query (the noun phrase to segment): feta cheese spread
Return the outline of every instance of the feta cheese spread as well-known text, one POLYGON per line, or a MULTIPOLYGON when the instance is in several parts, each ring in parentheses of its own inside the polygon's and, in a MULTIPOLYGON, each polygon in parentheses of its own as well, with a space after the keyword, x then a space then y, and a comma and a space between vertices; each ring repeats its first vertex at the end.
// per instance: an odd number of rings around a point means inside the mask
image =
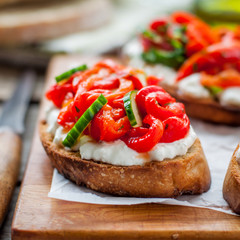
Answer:
POLYGON ((191 127, 188 135, 184 138, 174 142, 170 143, 159 143, 150 151, 146 154, 139 153, 133 150, 126 145, 123 141, 119 140, 110 143, 104 142, 99 143, 93 142, 87 142, 80 146, 80 153, 81 157, 88 160, 92 159, 115 165, 129 166, 134 165, 142 165, 148 161, 161 161, 165 159, 172 159, 180 155, 185 155, 190 147, 192 146, 196 139, 196 135, 193 129, 191 127))
POLYGON ((179 81, 178 85, 179 93, 185 95, 196 98, 207 98, 211 97, 210 93, 207 89, 202 86, 200 82, 201 78, 201 74, 197 73, 195 73, 179 81))
POLYGON ((240 107, 240 87, 230 87, 226 89, 225 89, 220 96, 220 103, 224 106, 233 106, 240 107))
MULTIPOLYGON (((79 149, 81 158, 88 160, 93 159, 97 161, 100 161, 114 165, 130 166, 133 165, 142 165, 146 162, 151 161, 161 161, 165 159, 172 159, 180 155, 185 155, 190 147, 192 146, 195 141, 197 137, 191 126, 189 132, 184 138, 171 143, 159 143, 150 151, 146 153, 139 153, 132 149, 127 146, 123 141, 119 140, 112 142, 96 142, 89 136, 84 135, 78 139, 77 143, 70 149, 66 147, 66 150, 78 151, 79 149)), ((56 121, 57 120, 57 116, 56 112, 60 110, 52 108, 51 111, 47 111, 47 116, 46 118, 48 126, 55 126, 53 127, 48 127, 48 132, 54 135, 53 143, 63 147, 62 142, 65 137, 66 137, 67 133, 63 128, 64 127, 58 125, 56 121)))

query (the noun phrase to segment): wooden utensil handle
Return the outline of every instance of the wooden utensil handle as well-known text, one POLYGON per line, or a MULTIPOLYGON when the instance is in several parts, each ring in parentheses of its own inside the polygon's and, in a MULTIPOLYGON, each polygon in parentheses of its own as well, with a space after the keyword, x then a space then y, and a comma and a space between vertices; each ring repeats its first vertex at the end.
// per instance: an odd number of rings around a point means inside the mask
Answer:
POLYGON ((0 128, 0 227, 2 223, 7 211, 14 189, 15 185, 17 181, 19 170, 21 155, 21 146, 22 142, 20 137, 11 130, 7 129, 0 128))

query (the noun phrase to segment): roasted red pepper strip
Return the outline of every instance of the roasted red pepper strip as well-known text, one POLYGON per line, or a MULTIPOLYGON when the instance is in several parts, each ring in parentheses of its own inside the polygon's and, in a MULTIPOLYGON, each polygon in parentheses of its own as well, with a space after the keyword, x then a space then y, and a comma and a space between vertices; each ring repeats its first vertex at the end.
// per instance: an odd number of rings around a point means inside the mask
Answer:
POLYGON ((106 59, 104 60, 99 62, 94 66, 97 68, 106 68, 110 70, 112 72, 117 72, 125 69, 125 67, 119 64, 118 64, 112 60, 110 59, 106 59))
POLYGON ((60 112, 58 116, 57 123, 64 127, 66 129, 70 130, 74 125, 76 121, 76 119, 72 110, 73 110, 73 102, 72 102, 60 110, 60 112))
POLYGON ((186 32, 186 33, 188 40, 188 41, 186 45, 186 55, 189 57, 195 53, 200 51, 202 50, 209 45, 209 44, 199 30, 193 25, 188 25, 186 32))
POLYGON ((76 99, 67 106, 61 109, 60 113, 58 117, 58 123, 64 127, 67 128, 69 128, 70 122, 74 122, 75 123, 82 115, 86 110, 101 94, 106 95, 110 93, 110 91, 108 90, 96 89, 98 90, 93 90, 86 92, 82 92, 78 97, 77 102, 76 99))
POLYGON ((146 96, 145 105, 147 113, 152 115, 157 118, 163 121, 164 120, 170 117, 176 116, 181 117, 182 117, 185 112, 184 107, 185 106, 181 103, 175 102, 175 99, 171 97, 168 93, 158 92, 155 92, 151 93, 146 96))
POLYGON ((159 83, 163 81, 163 78, 157 77, 150 75, 149 75, 146 80, 148 86, 151 85, 159 85, 159 83))
POLYGON ((79 85, 88 79, 91 75, 96 74, 100 71, 100 68, 95 67, 93 68, 82 72, 76 73, 76 74, 72 76, 72 81, 71 79, 72 83, 73 89, 75 93, 78 91, 79 85))
POLYGON ((99 77, 99 79, 96 79, 92 85, 91 89, 107 89, 109 90, 118 88, 120 84, 119 78, 117 76, 113 76, 109 75, 111 76, 105 77, 103 80, 103 77, 99 77))
POLYGON ((169 118, 164 121, 163 120, 164 127, 164 131, 162 136, 160 140, 160 142, 168 143, 176 141, 185 137, 189 131, 190 126, 190 122, 189 119, 186 114, 182 117, 184 118, 179 118, 175 116, 169 118))
POLYGON ((162 88, 158 86, 148 86, 143 88, 139 91, 138 92, 136 96, 136 101, 138 108, 140 112, 143 116, 146 115, 146 111, 145 102, 146 97, 149 93, 154 92, 161 91, 159 92, 164 92, 166 91, 162 88))
POLYGON ((52 85, 48 91, 47 91, 46 95, 47 99, 52 101, 56 107, 61 108, 63 102, 67 93, 73 93, 73 89, 71 84, 67 83, 63 85, 58 84, 52 85))
POLYGON ((234 41, 230 42, 218 43, 210 46, 206 48, 206 50, 200 52, 196 54, 195 54, 186 61, 178 71, 177 80, 180 80, 190 75, 195 72, 206 71, 216 66, 220 72, 226 63, 230 64, 234 64, 238 62, 240 59, 240 42, 234 41))
POLYGON ((111 92, 110 90, 100 89, 97 89, 89 91, 85 92, 82 92, 78 97, 78 99, 75 98, 73 107, 74 107, 73 111, 74 115, 78 118, 80 118, 82 115, 93 102, 102 94, 105 96, 111 92))
POLYGON ((234 69, 230 68, 225 70, 217 74, 213 75, 207 74, 203 72, 201 74, 201 83, 202 85, 207 87, 216 86, 222 88, 235 87, 240 86, 240 72, 234 69))
POLYGON ((168 24, 169 20, 170 19, 166 17, 162 17, 162 18, 155 19, 151 24, 150 22, 150 29, 154 31, 156 31, 156 32, 161 34, 163 32, 161 31, 163 27, 164 27, 168 24))
POLYGON ((131 126, 127 116, 126 117, 125 112, 120 109, 113 109, 111 106, 107 104, 96 114, 92 121, 90 131, 91 135, 95 140, 100 141, 108 141, 106 142, 117 140, 128 132, 131 126))
MULTIPOLYGON (((160 140, 162 136, 164 127, 163 126, 162 122, 158 119, 154 118, 152 115, 148 115, 144 118, 143 122, 144 124, 148 124, 149 126, 148 131, 141 136, 133 136, 137 133, 131 133, 132 131, 136 132, 138 130, 133 130, 131 129, 128 135, 123 138, 123 140, 126 144, 127 146, 136 151, 141 153, 142 152, 147 152, 151 150, 160 140)), ((141 132, 146 132, 143 130, 141 130, 141 132)))
POLYGON ((111 105, 112 101, 115 99, 121 98, 127 93, 132 90, 134 90, 134 86, 132 81, 131 80, 121 79, 120 80, 120 84, 118 89, 114 92, 109 94, 110 95, 105 96, 107 99, 110 105, 111 105))
POLYGON ((178 11, 178 12, 173 13, 171 16, 172 21, 181 24, 192 25, 195 30, 196 30, 195 33, 199 32, 198 33, 196 37, 201 36, 201 38, 205 39, 209 44, 215 43, 217 41, 217 37, 216 36, 213 32, 209 25, 208 25, 200 19, 197 17, 189 13, 185 12, 178 11))

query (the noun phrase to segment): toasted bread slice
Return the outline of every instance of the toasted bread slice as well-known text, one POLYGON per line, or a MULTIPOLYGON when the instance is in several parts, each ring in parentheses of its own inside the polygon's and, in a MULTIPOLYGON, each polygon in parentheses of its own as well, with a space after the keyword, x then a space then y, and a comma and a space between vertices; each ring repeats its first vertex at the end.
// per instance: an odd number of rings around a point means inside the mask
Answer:
POLYGON ((224 180, 223 189, 223 196, 224 198, 228 203, 234 212, 240 214, 240 166, 236 158, 236 152, 239 148, 239 144, 235 151, 229 164, 229 166, 224 180))
POLYGON ((67 151, 53 143, 53 138, 50 133, 46 133, 47 125, 44 121, 40 123, 40 137, 43 145, 53 165, 62 175, 79 185, 84 185, 94 190, 105 193, 121 196, 148 197, 176 197, 183 194, 199 194, 208 190, 210 186, 211 181, 209 169, 199 140, 197 139, 185 156, 178 156, 173 159, 167 159, 161 162, 153 161, 141 166, 119 166, 88 160, 81 159, 79 152, 75 152, 67 151))

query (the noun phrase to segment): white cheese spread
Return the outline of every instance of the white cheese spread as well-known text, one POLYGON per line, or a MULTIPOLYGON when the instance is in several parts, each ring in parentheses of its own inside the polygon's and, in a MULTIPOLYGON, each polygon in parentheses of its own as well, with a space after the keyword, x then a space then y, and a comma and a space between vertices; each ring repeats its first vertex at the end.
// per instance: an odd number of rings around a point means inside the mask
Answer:
POLYGON ((197 73, 195 73, 179 81, 178 85, 179 93, 185 95, 195 98, 207 98, 211 97, 210 93, 207 89, 202 86, 200 82, 201 78, 201 74, 197 73))
POLYGON ((48 125, 47 132, 52 134, 53 135, 54 135, 56 131, 59 126, 57 123, 57 120, 59 113, 60 110, 56 108, 52 105, 50 107, 49 105, 45 112, 46 117, 46 121, 48 125))
POLYGON ((224 106, 231 106, 240 107, 240 87, 230 87, 226 89, 225 89, 220 96, 220 103, 224 106))
POLYGON ((119 140, 110 143, 104 142, 99 143, 93 142, 87 142, 80 146, 80 153, 81 157, 87 160, 93 159, 114 165, 130 166, 133 165, 142 165, 148 161, 161 161, 165 159, 172 159, 180 155, 185 155, 190 147, 191 147, 197 138, 194 131, 191 127, 188 135, 184 138, 174 142, 170 143, 160 143, 156 145, 153 149, 146 154, 142 154, 135 151, 128 147, 123 141, 119 140))
MULTIPOLYGON (((80 151, 81 158, 88 160, 93 159, 97 161, 100 161, 114 165, 130 166, 133 165, 143 165, 145 162, 154 160, 157 161, 161 161, 165 159, 171 159, 179 155, 185 155, 188 150, 192 145, 195 141, 197 137, 193 129, 191 127, 188 135, 184 138, 174 142, 170 143, 160 143, 155 146, 152 150, 147 153, 139 153, 132 149, 127 146, 123 141, 119 140, 112 142, 97 142, 93 140, 90 136, 85 135, 80 137, 75 145, 71 149, 65 148, 68 151, 80 151)), ((62 142, 68 133, 64 129, 56 123, 57 117, 55 113, 60 110, 52 108, 51 111, 47 111, 47 122, 49 126, 58 126, 54 132, 52 127, 49 132, 54 135, 53 142, 58 145, 63 147, 62 142)))

